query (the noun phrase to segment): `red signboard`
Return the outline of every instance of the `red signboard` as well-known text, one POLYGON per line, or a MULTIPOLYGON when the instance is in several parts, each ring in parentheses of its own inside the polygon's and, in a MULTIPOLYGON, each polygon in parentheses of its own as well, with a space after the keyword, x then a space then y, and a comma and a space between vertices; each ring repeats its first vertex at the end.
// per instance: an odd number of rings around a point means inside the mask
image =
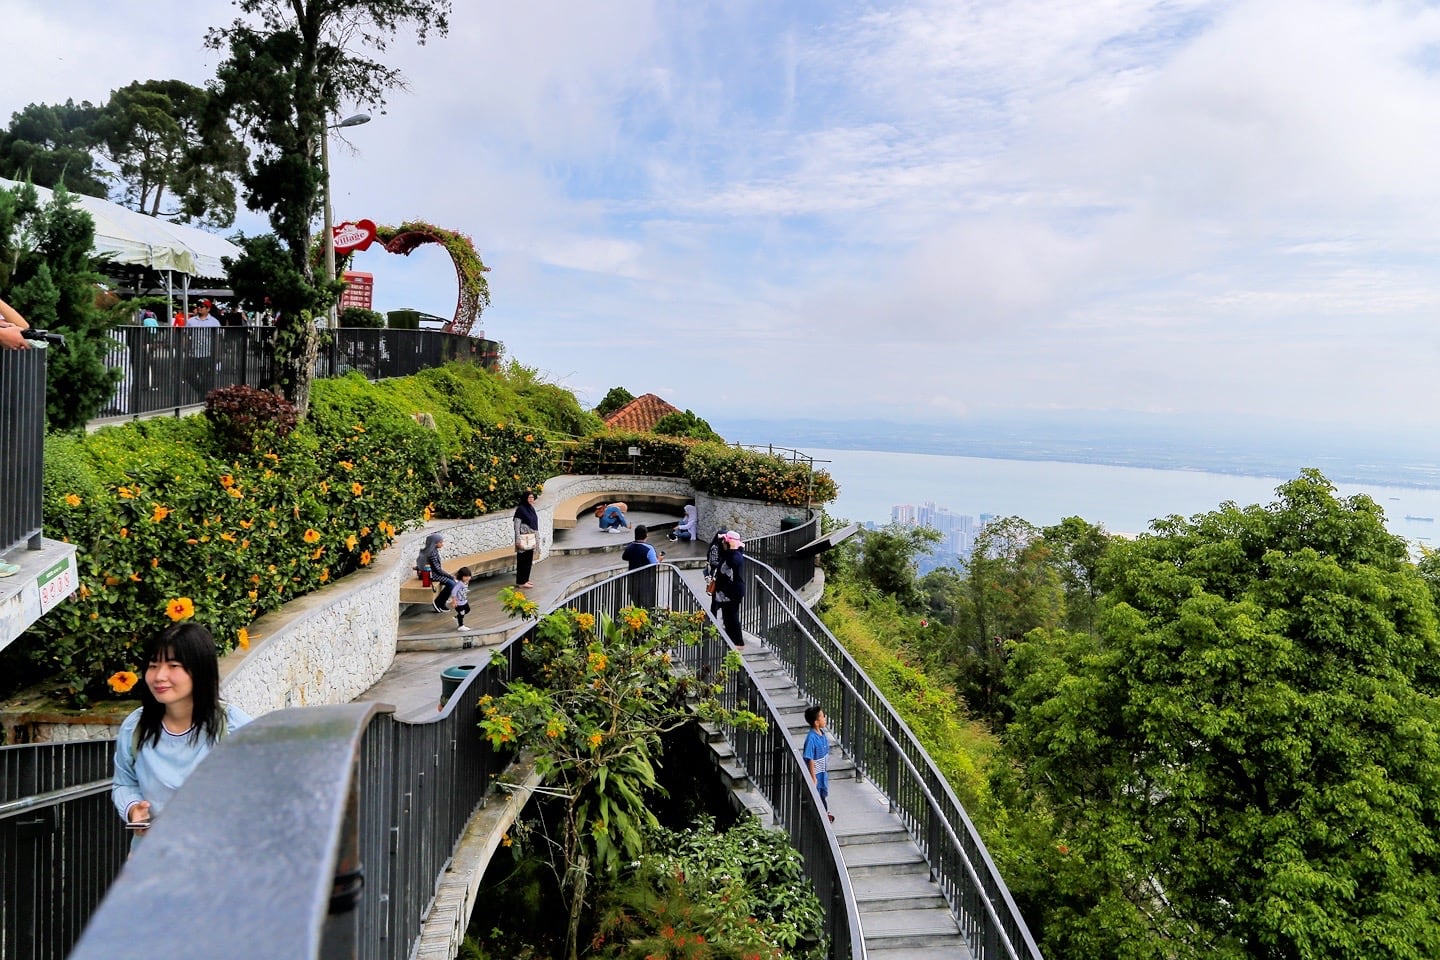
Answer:
POLYGON ((365 309, 373 309, 373 275, 369 273, 352 271, 345 271, 342 276, 345 285, 339 300, 339 309, 344 309, 350 307, 359 307, 365 309))

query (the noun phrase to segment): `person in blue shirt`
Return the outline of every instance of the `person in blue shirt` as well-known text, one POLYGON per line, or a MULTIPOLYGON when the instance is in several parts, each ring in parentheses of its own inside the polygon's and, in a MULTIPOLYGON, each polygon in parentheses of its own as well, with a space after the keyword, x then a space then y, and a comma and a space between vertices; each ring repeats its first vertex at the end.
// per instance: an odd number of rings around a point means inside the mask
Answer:
MULTIPOLYGON (((658 553, 648 541, 648 526, 639 523, 634 530, 634 540, 624 548, 621 554, 631 572, 657 565, 664 556, 664 552, 658 553)), ((654 570, 646 574, 632 574, 629 581, 632 606, 654 606, 655 590, 654 570)))
POLYGON ((826 731, 827 719, 823 710, 817 705, 812 705, 806 709, 804 716, 811 729, 807 733, 802 754, 813 782, 825 808, 829 822, 834 822, 834 815, 828 811, 828 761, 830 746, 826 731))
POLYGON ((180 623, 150 638, 146 646, 144 679, 139 688, 141 707, 132 712, 122 724, 116 742, 112 801, 126 824, 139 833, 145 831, 197 765, 227 734, 251 721, 249 715, 220 701, 218 660, 215 642, 209 630, 197 623, 180 623))
POLYGON ((628 528, 629 524, 627 515, 628 505, 623 502, 613 502, 607 505, 595 507, 599 528, 604 532, 610 533, 623 528, 628 528))

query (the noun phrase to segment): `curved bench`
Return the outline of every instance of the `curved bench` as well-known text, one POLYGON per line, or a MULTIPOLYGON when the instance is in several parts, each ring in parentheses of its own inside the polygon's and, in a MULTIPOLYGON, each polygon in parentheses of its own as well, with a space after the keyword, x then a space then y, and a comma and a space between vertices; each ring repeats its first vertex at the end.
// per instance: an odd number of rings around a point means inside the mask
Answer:
POLYGON ((577 525, 580 515, 592 510, 597 506, 617 501, 625 502, 630 508, 643 507, 682 511, 685 505, 694 502, 694 498, 677 494, 651 493, 627 491, 601 491, 581 494, 559 502, 554 508, 553 529, 573 529, 577 525))
MULTIPOLYGON (((478 553, 450 558, 442 557, 446 571, 453 574, 462 567, 469 567, 475 577, 513 571, 516 566, 516 554, 512 545, 478 553)), ((404 604, 428 604, 433 602, 435 594, 431 587, 422 586, 417 578, 410 578, 399 588, 399 603, 404 604)))

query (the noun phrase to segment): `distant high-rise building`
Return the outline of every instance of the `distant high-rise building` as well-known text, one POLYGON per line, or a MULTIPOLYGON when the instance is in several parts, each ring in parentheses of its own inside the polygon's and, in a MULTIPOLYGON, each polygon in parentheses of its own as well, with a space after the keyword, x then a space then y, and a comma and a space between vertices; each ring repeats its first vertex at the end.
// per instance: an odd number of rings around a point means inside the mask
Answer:
POLYGON ((891 522, 903 526, 912 526, 916 525, 916 511, 914 506, 910 504, 901 504, 892 506, 891 515, 891 522))

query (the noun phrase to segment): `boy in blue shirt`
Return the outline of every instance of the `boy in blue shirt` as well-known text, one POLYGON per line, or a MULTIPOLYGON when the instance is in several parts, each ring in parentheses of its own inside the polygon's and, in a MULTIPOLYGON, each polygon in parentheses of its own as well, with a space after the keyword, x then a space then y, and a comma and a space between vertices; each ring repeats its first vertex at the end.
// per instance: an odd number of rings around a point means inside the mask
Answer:
POLYGON ((825 732, 827 721, 824 711, 817 705, 812 705, 806 709, 804 716, 810 727, 806 737, 802 755, 826 810, 829 821, 833 823, 834 815, 828 811, 828 759, 830 748, 828 738, 825 732))

